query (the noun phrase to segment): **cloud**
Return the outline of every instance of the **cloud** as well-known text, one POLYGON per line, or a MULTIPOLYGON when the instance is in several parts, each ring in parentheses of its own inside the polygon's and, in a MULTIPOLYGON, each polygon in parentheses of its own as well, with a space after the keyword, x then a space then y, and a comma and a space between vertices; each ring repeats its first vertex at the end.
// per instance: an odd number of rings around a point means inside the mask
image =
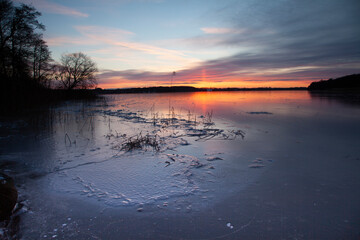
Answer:
POLYGON ((21 3, 33 5, 35 7, 39 10, 45 12, 58 14, 67 15, 78 17, 88 17, 88 14, 84 13, 68 7, 55 3, 45 0, 13 0, 21 3))
POLYGON ((205 34, 183 40, 197 49, 224 48, 232 48, 236 53, 231 56, 219 58, 211 61, 206 61, 194 68, 179 72, 179 76, 183 73, 191 73, 186 77, 199 76, 203 68, 212 73, 213 81, 220 80, 224 82, 239 81, 257 81, 266 84, 268 80, 274 80, 287 82, 296 81, 325 79, 360 72, 360 19, 358 15, 360 8, 360 1, 346 0, 342 2, 331 0, 325 2, 317 0, 313 1, 271 1, 249 0, 235 2, 222 12, 223 15, 229 16, 228 20, 232 26, 227 28, 215 28, 207 27, 201 29, 205 34))
MULTIPOLYGON (((239 88, 244 82, 257 83, 257 86, 267 87, 272 86, 270 82, 287 82, 293 84, 290 86, 307 86, 311 81, 336 77, 358 72, 360 68, 360 64, 357 62, 341 64, 335 61, 307 61, 307 59, 295 56, 291 57, 283 54, 267 54, 257 55, 240 54, 220 59, 203 62, 192 68, 177 71, 173 83, 174 85, 185 84, 199 84, 207 82, 221 82, 223 87, 234 85, 231 83, 236 83, 239 88), (286 58, 287 61, 282 60, 286 58)), ((171 72, 157 72, 133 70, 117 71, 108 70, 103 72, 98 75, 101 84, 119 84, 125 86, 170 85, 171 76, 171 72)))
POLYGON ((216 28, 204 27, 206 28, 201 28, 202 31, 207 34, 228 34, 241 33, 245 32, 245 29, 226 28, 216 28))
POLYGON ((49 37, 51 38, 46 38, 45 40, 48 46, 52 47, 55 46, 60 46, 69 44, 74 45, 96 45, 97 43, 97 42, 91 39, 85 39, 81 37, 49 37))
POLYGON ((120 29, 98 26, 75 26, 74 28, 82 35, 77 37, 72 36, 68 36, 52 37, 46 38, 46 41, 49 46, 59 46, 71 44, 74 45, 99 45, 105 42, 109 44, 109 41, 116 40, 125 39, 130 36, 135 34, 132 32, 120 29))
POLYGON ((360 5, 359 1, 353 0, 345 0, 341 2, 334 0, 329 0, 325 2, 317 0, 311 1, 255 1, 249 0, 239 2, 229 7, 227 14, 234 13, 231 17, 232 26, 235 28, 245 28, 247 32, 239 34, 227 35, 223 36, 221 41, 216 42, 217 45, 226 46, 257 46, 268 51, 276 52, 281 51, 286 52, 290 55, 299 51, 303 52, 307 50, 309 56, 320 54, 324 52, 333 52, 333 56, 338 56, 345 55, 349 58, 349 51, 352 47, 352 55, 358 59, 360 49, 356 47, 360 42, 360 19, 357 12, 360 11, 360 5))
POLYGON ((179 51, 162 48, 148 44, 138 42, 130 41, 129 39, 134 33, 125 30, 113 28, 109 28, 97 26, 76 26, 75 28, 83 35, 95 41, 107 44, 108 45, 126 48, 132 50, 139 51, 148 54, 154 55, 161 56, 167 59, 174 59, 179 60, 183 59, 186 55, 179 51))
POLYGON ((222 19, 227 25, 223 27, 204 26, 200 35, 174 41, 174 49, 159 46, 169 46, 169 40, 163 40, 162 44, 151 42, 141 42, 133 40, 135 33, 121 29, 107 28, 100 26, 80 26, 74 27, 82 36, 70 39, 65 37, 49 39, 49 45, 73 44, 82 45, 100 45, 93 52, 97 58, 106 61, 121 62, 121 69, 144 69, 142 70, 107 70, 98 74, 100 82, 105 85, 120 83, 137 86, 148 85, 166 85, 170 83, 172 71, 178 69, 173 84, 199 84, 207 81, 217 82, 225 84, 246 82, 267 85, 270 81, 274 81, 287 83, 296 81, 303 86, 310 81, 345 75, 360 72, 360 19, 358 15, 360 4, 359 0, 327 0, 297 1, 277 0, 273 1, 251 0, 234 1, 226 7, 217 12, 217 20, 222 19), (205 60, 201 62, 194 56, 199 56, 201 52, 210 52, 214 50, 222 50, 221 54, 213 54, 214 60, 205 60), (177 50, 185 46, 193 47, 184 51, 177 50))
POLYGON ((135 35, 134 33, 126 30, 115 28, 102 26, 90 25, 86 25, 84 26, 75 26, 75 29, 85 36, 92 37, 96 36, 100 34, 104 38, 117 39, 117 40, 126 38, 135 35))
POLYGON ((78 45, 82 47, 87 46, 92 46, 92 50, 87 51, 87 53, 91 53, 94 58, 101 60, 101 63, 109 64, 110 59, 116 60, 110 63, 112 66, 118 68, 115 64, 121 65, 122 67, 141 68, 149 70, 162 69, 176 69, 185 67, 200 61, 196 58, 189 55, 181 51, 161 47, 151 44, 131 40, 135 35, 135 33, 122 29, 100 26, 88 25, 86 26, 75 26, 74 28, 79 32, 80 36, 76 37, 65 37, 67 36, 49 38, 45 39, 50 46, 59 46, 78 45))

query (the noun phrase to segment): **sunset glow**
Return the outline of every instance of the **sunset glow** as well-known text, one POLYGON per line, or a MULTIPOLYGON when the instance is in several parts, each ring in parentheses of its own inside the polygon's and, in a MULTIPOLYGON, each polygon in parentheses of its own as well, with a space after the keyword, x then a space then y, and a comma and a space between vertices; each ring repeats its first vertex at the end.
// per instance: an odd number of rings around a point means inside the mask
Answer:
POLYGON ((119 88, 161 86, 169 86, 171 81, 171 72, 177 72, 172 85, 216 88, 237 87, 241 88, 264 87, 306 87, 313 81, 338 77, 359 72, 360 66, 359 44, 360 36, 358 12, 360 8, 359 2, 351 0, 342 1, 330 0, 325 2, 319 1, 258 1, 254 0, 236 1, 219 1, 215 0, 201 1, 159 0, 139 1, 88 1, 84 0, 74 1, 46 0, 14 0, 18 4, 22 3, 31 4, 42 12, 41 20, 46 26, 45 39, 50 48, 54 60, 58 62, 62 53, 82 52, 91 57, 98 65, 98 88, 119 88))
MULTIPOLYGON (((302 79, 290 81, 288 80, 285 81, 262 78, 253 79, 251 78, 224 78, 220 80, 212 77, 206 74, 206 70, 202 70, 203 75, 199 76, 186 76, 186 78, 179 75, 176 76, 172 82, 173 86, 191 86, 199 88, 254 88, 269 87, 273 88, 280 87, 284 88, 301 87, 306 87, 314 80, 312 79, 304 80, 302 79)), ((166 75, 168 75, 168 81, 164 80, 164 81, 153 79, 149 80, 145 82, 140 80, 138 81, 131 79, 120 79, 116 77, 110 79, 110 77, 106 83, 99 84, 99 87, 106 89, 123 88, 134 88, 139 87, 139 82, 143 82, 142 83, 141 87, 160 86, 171 86, 171 74, 164 74, 163 78, 166 79, 166 75)))

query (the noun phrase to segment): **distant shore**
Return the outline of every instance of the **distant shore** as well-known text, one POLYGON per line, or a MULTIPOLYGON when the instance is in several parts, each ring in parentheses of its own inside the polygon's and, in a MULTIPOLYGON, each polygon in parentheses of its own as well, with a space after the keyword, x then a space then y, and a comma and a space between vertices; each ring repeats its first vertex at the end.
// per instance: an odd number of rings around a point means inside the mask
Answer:
POLYGON ((206 92, 233 91, 270 91, 293 90, 307 90, 307 88, 306 87, 284 88, 200 88, 185 86, 174 86, 172 87, 151 87, 137 88, 115 89, 101 89, 99 88, 95 89, 96 93, 105 94, 112 94, 135 93, 161 93, 182 92, 206 92))

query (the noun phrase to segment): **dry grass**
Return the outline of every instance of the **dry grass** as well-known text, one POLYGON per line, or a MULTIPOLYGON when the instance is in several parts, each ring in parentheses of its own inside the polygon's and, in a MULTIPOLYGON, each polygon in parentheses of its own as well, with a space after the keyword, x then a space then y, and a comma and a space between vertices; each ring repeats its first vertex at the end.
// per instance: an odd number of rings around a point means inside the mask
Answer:
POLYGON ((122 142, 121 149, 121 150, 130 151, 138 149, 146 149, 149 147, 153 149, 155 151, 160 151, 161 141, 160 137, 158 135, 154 135, 146 134, 144 137, 141 133, 131 137, 127 138, 123 144, 122 142))

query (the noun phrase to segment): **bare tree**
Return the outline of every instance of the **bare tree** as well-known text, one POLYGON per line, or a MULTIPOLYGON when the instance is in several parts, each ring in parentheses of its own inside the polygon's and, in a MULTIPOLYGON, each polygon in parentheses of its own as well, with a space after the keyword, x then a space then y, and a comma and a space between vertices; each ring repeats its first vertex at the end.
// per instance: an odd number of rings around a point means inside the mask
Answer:
POLYGON ((90 57, 80 52, 78 53, 64 54, 61 58, 61 65, 59 66, 58 73, 56 79, 61 82, 62 87, 69 90, 74 89, 84 89, 96 87, 97 83, 96 79, 95 74, 98 70, 97 71, 96 63, 92 61, 90 57))
MULTIPOLYGON (((0 70, 1 80, 9 82, 20 81, 31 79, 31 59, 35 42, 34 39, 38 40, 42 40, 41 32, 45 29, 44 25, 39 22, 38 18, 41 14, 36 9, 31 6, 23 4, 16 6, 10 0, 0 0, 0 70)), ((46 45, 44 41, 41 42, 42 46, 46 45)))
POLYGON ((36 36, 35 34, 32 52, 32 71, 33 79, 40 85, 49 88, 52 71, 52 67, 53 68, 51 63, 52 59, 51 58, 49 49, 44 40, 42 40, 42 36, 36 36))

